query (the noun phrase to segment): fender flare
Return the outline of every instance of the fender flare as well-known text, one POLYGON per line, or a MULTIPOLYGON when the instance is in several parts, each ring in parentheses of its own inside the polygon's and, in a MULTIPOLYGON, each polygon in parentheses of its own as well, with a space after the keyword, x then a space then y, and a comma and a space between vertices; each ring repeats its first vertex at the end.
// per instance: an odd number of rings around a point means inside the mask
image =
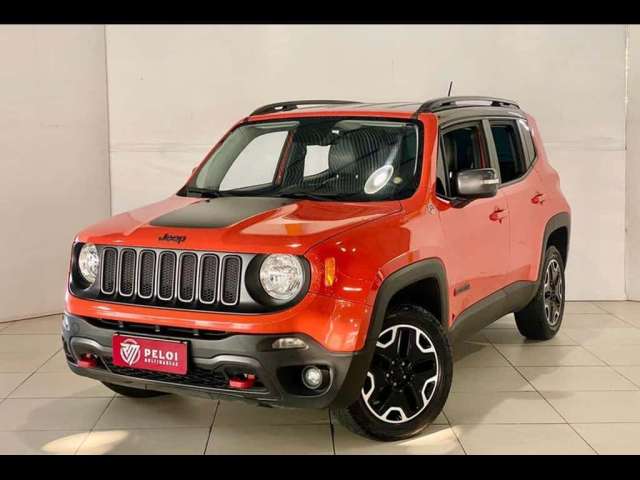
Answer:
MULTIPOLYGON (((549 239, 552 233, 561 228, 567 228, 567 245, 566 250, 567 258, 568 260, 569 247, 570 243, 571 223, 570 213, 566 212, 562 212, 552 216, 547 222, 544 231, 537 280, 535 285, 539 285, 542 280, 542 272, 544 261, 549 239)), ((565 262, 565 269, 566 267, 566 260, 565 262)))

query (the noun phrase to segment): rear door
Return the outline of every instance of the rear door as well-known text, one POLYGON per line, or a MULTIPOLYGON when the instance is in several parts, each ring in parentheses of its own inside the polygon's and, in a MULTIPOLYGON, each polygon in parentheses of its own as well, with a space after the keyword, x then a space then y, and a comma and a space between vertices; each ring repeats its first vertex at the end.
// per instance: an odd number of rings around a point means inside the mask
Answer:
POLYGON ((509 253, 509 211, 503 194, 499 191, 496 197, 474 200, 463 206, 456 205, 454 186, 452 185, 453 175, 457 172, 468 169, 491 167, 490 152, 487 140, 490 134, 486 122, 480 121, 472 121, 447 126, 442 130, 440 138, 440 151, 437 186, 438 207, 449 258, 447 265, 447 274, 454 290, 450 293, 451 312, 456 316, 470 306, 504 287, 509 253))
POLYGON ((488 119, 490 134, 489 148, 495 167, 499 171, 501 184, 499 191, 504 195, 509 209, 510 237, 510 256, 507 267, 507 279, 508 283, 524 280, 534 280, 537 273, 540 251, 539 244, 543 229, 543 212, 540 206, 544 201, 544 193, 539 178, 533 171, 532 167, 535 157, 532 143, 525 137, 530 133, 525 119, 488 119))

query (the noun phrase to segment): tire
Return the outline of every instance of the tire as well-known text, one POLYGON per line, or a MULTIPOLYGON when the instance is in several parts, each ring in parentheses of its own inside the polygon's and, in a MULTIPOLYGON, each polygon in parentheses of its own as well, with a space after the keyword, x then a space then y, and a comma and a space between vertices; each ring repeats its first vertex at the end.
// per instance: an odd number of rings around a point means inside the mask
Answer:
POLYGON ((137 398, 148 398, 155 397, 163 395, 167 395, 167 393, 143 389, 124 386, 107 382, 102 382, 106 387, 119 394, 126 397, 137 398))
POLYGON ((335 410, 335 415, 345 427, 356 434, 382 441, 394 441, 412 437, 432 423, 441 411, 448 396, 452 379, 452 355, 448 340, 438 320, 425 309, 412 305, 403 305, 389 310, 383 325, 369 371, 358 399, 348 407, 335 410))
POLYGON ((529 339, 536 340, 547 340, 553 338, 559 330, 563 319, 565 299, 565 287, 564 264, 562 256, 555 246, 549 246, 545 254, 545 259, 543 264, 540 284, 534 297, 526 307, 520 311, 515 313, 516 325, 521 334, 529 339))

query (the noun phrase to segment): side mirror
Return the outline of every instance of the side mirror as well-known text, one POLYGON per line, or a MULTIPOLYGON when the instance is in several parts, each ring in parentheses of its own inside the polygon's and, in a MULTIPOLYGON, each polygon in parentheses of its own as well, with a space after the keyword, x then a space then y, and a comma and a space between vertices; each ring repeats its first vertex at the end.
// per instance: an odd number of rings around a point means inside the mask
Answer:
POLYGON ((496 170, 492 168, 477 169, 464 170, 457 173, 455 177, 456 195, 469 200, 479 198, 487 198, 495 196, 498 190, 499 180, 496 170))

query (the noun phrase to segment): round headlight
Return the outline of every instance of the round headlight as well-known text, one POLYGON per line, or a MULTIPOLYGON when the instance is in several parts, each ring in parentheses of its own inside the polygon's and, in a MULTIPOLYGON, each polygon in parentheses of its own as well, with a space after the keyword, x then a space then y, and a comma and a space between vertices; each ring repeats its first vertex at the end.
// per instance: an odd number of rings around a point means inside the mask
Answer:
POLYGON ((297 257, 287 254, 274 254, 268 256, 263 262, 261 266, 259 275, 261 284, 266 293, 274 299, 286 301, 294 299, 302 289, 304 282, 304 271, 301 262, 297 257))
POLYGON ((83 245, 78 256, 78 265, 80 274, 89 284, 93 284, 97 277, 100 259, 99 258, 97 248, 92 244, 86 243, 88 244, 83 245))

